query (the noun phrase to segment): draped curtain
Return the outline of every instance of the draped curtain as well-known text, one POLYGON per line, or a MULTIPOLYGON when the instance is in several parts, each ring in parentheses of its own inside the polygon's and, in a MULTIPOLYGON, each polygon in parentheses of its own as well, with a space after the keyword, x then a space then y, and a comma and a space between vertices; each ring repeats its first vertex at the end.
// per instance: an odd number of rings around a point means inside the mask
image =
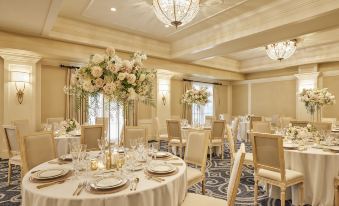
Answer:
POLYGON ((221 113, 219 111, 220 101, 220 95, 218 94, 219 90, 219 85, 213 85, 213 102, 214 112, 214 116, 218 119, 219 117, 217 116, 221 113))
MULTIPOLYGON (((191 105, 183 104, 183 113, 182 115, 183 119, 187 119, 190 124, 192 123, 192 107, 191 105)), ((183 88, 183 94, 188 90, 192 89, 192 82, 188 81, 184 81, 183 88)))
MULTIPOLYGON (((87 99, 82 99, 79 101, 77 101, 76 97, 71 95, 66 94, 66 115, 65 113, 66 119, 74 119, 80 123, 78 124, 84 124, 86 121, 87 123, 87 110, 88 106, 87 103, 88 103, 87 99)), ((67 71, 66 81, 66 85, 68 88, 71 84, 72 75, 74 75, 75 69, 72 69, 68 68, 67 71)))

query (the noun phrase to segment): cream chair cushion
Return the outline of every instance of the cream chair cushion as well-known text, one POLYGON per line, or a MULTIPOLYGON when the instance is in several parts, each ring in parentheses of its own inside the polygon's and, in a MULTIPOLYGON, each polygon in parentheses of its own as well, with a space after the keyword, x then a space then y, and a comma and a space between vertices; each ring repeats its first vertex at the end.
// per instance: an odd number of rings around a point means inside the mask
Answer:
MULTIPOLYGON (((281 174, 278 172, 276 172, 264 169, 259 169, 257 175, 263 177, 274 180, 279 181, 281 181, 281 174)), ((291 170, 286 169, 285 172, 286 180, 287 182, 295 179, 302 178, 303 178, 303 174, 299 172, 291 170)))
POLYGON ((11 164, 20 165, 21 165, 21 156, 20 155, 16 155, 14 156, 13 156, 9 159, 11 163, 11 164))
MULTIPOLYGON (((168 142, 170 142, 170 144, 180 144, 180 140, 178 139, 172 139, 168 142)), ((186 144, 186 139, 182 139, 182 144, 186 144)))
POLYGON ((227 201, 221 199, 210 197, 208 196, 191 193, 187 193, 186 197, 182 205, 180 206, 227 206, 227 201))
POLYGON ((188 187, 190 187, 198 182, 201 182, 203 177, 203 176, 202 172, 198 169, 190 167, 187 167, 187 177, 188 187))
POLYGON ((247 162, 253 162, 253 154, 251 153, 245 153, 245 157, 244 161, 247 162))

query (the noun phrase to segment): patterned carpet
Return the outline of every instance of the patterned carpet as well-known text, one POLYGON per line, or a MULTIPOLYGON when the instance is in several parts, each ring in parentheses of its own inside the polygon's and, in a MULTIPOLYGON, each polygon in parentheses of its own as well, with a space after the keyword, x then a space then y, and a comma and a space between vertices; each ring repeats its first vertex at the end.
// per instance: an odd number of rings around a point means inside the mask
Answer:
MULTIPOLYGON (((213 157, 212 161, 208 160, 207 165, 207 171, 206 175, 207 179, 206 184, 206 194, 218 198, 225 199, 228 181, 230 174, 230 158, 226 145, 225 158, 223 161, 217 157, 213 157)), ((20 173, 19 168, 14 168, 13 171, 12 182, 10 186, 7 185, 7 177, 8 165, 6 160, 0 160, 0 206, 16 206, 20 205, 21 200, 20 189, 20 173)), ((253 170, 250 168, 244 167, 242 172, 241 181, 240 185, 238 189, 238 194, 236 200, 236 205, 253 205, 253 170)), ((281 201, 277 200, 269 199, 265 194, 261 187, 258 198, 259 205, 266 206, 279 206, 281 201)), ((201 193, 201 185, 196 185, 189 189, 189 192, 194 192, 201 193)), ((162 150, 166 150, 166 144, 162 144, 162 150)), ((290 202, 286 202, 286 206, 292 205, 290 202)))

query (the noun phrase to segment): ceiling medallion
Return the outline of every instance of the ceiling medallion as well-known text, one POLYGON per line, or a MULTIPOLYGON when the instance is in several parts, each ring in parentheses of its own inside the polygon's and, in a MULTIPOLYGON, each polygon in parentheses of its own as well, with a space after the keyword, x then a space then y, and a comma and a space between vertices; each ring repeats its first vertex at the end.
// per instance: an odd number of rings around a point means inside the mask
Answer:
POLYGON ((155 13, 159 20, 163 22, 166 25, 172 25, 176 27, 184 25, 190 22, 197 14, 199 10, 199 0, 153 0, 153 6, 155 13))
POLYGON ((265 48, 266 48, 267 55, 272 59, 274 60, 278 60, 280 61, 288 58, 292 55, 293 55, 296 50, 296 46, 297 40, 295 39, 291 40, 289 40, 275 43, 267 45, 265 48))

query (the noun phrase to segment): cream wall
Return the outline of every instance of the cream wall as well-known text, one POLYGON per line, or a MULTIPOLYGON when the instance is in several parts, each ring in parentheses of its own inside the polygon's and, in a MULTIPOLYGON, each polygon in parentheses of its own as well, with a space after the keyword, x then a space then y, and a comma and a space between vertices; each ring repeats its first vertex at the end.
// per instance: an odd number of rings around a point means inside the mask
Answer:
POLYGON ((216 117, 217 117, 221 114, 228 113, 230 114, 228 102, 229 102, 228 85, 214 85, 214 93, 213 95, 215 96, 214 101, 215 101, 214 103, 215 109, 214 107, 215 112, 214 112, 216 117))
POLYGON ((183 105, 180 103, 184 88, 184 82, 181 80, 172 79, 171 82, 171 87, 170 91, 171 99, 171 116, 182 116, 183 112, 183 105))
POLYGON ((256 115, 265 116, 271 116, 274 114, 279 114, 280 116, 284 116, 295 117, 296 107, 296 80, 288 80, 284 81, 278 81, 259 83, 251 83, 251 113, 256 115))
POLYGON ((42 65, 41 76, 41 121, 46 123, 46 118, 61 117, 65 118, 65 105, 66 97, 64 93, 63 88, 66 83, 66 79, 67 71, 59 67, 54 66, 42 65))
POLYGON ((236 84, 232 85, 232 114, 233 116, 242 115, 248 114, 248 85, 246 84, 236 84))
POLYGON ((338 121, 339 119, 339 75, 335 76, 327 76, 323 77, 323 86, 324 88, 328 88, 331 93, 335 95, 337 103, 334 105, 324 106, 322 116, 325 117, 337 118, 338 121))

